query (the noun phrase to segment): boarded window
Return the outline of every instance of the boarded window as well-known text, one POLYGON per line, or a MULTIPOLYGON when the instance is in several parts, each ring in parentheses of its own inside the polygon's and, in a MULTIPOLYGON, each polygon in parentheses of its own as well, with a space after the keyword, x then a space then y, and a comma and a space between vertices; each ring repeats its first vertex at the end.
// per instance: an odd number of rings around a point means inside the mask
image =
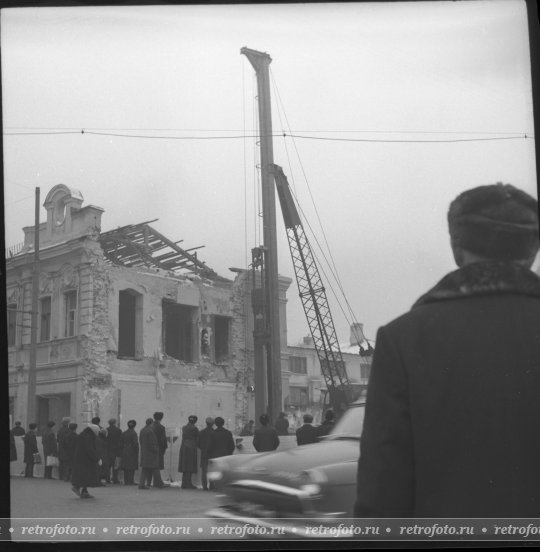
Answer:
POLYGON ((289 371, 292 373, 303 374, 307 374, 307 357, 291 356, 289 358, 289 371))
POLYGON ((76 335, 77 307, 77 291, 73 290, 65 293, 64 296, 64 337, 71 337, 76 335))
POLYGON ((307 407, 309 403, 309 398, 308 391, 307 387, 295 387, 291 386, 289 390, 289 403, 291 406, 302 407, 307 407))
POLYGON ((227 360, 229 356, 229 337, 230 319, 222 316, 214 316, 214 333, 215 355, 215 361, 219 363, 227 360))
POLYGON ((40 341, 49 341, 51 336, 51 297, 45 297, 40 300, 40 341))
POLYGON ((128 289, 119 291, 119 319, 118 342, 118 358, 137 358, 142 356, 142 295, 133 290, 128 289))
POLYGON ((162 305, 163 309, 163 349, 166 355, 170 356, 179 360, 188 361, 193 361, 193 322, 196 309, 168 301, 163 301, 162 305))
POLYGON ((8 346, 16 346, 17 321, 17 304, 14 303, 7 306, 8 324, 8 346))

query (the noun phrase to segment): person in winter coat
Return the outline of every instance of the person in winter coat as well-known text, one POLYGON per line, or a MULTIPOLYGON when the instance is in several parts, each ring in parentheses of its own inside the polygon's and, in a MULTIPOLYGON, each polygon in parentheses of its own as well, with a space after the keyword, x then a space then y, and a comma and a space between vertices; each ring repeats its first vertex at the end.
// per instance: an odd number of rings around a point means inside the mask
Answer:
POLYGON ((21 422, 16 420, 15 425, 12 430, 14 436, 19 436, 21 437, 25 435, 25 431, 23 427, 21 426, 21 422))
POLYGON ((209 457, 214 458, 231 455, 234 453, 235 445, 233 436, 231 431, 230 431, 223 427, 225 422, 223 418, 218 416, 215 420, 216 429, 214 431, 209 452, 209 457))
POLYGON ((71 422, 68 426, 68 432, 63 439, 64 457, 64 476, 65 481, 71 481, 77 437, 76 431, 78 424, 71 422))
POLYGON ((165 428, 161 423, 164 415, 163 412, 155 412, 153 416, 154 420, 152 426, 157 438, 159 453, 159 469, 154 474, 153 486, 159 488, 164 488, 165 486, 161 477, 160 470, 164 469, 164 455, 168 446, 165 428))
POLYGON ((317 429, 317 433, 318 439, 322 437, 329 434, 332 430, 335 424, 334 419, 334 412, 330 409, 325 412, 325 418, 322 424, 315 429, 317 429))
POLYGON ((127 424, 129 428, 122 433, 121 441, 122 459, 121 465, 124 473, 124 485, 134 485, 134 473, 139 467, 138 458, 139 460, 139 442, 137 434, 135 430, 136 422, 135 420, 129 420, 127 424))
POLYGON ((262 427, 257 428, 254 433, 253 444, 254 448, 259 452, 274 451, 279 445, 280 441, 276 430, 268 424, 270 421, 268 415, 262 414, 259 418, 262 427))
POLYGON ((72 476, 71 479, 73 492, 82 499, 93 498, 88 492, 88 487, 93 487, 98 486, 98 467, 101 462, 96 445, 100 428, 94 424, 88 424, 86 428, 77 436, 73 462, 72 476))
POLYGON ((193 484, 191 479, 193 473, 197 473, 197 448, 199 433, 199 429, 194 425, 197 421, 197 416, 192 415, 188 417, 188 424, 184 425, 182 429, 182 438, 180 450, 178 471, 182 473, 182 483, 181 488, 186 489, 196 489, 197 487, 193 484))
POLYGON ((104 429, 99 429, 98 435, 96 441, 96 447, 98 454, 99 458, 101 461, 97 467, 97 472, 98 486, 105 486, 106 483, 110 483, 110 471, 108 459, 107 444, 107 430, 103 428, 104 429))
POLYGON ((198 446, 200 450, 201 483, 203 490, 208 490, 208 485, 207 472, 209 457, 210 459, 209 453, 212 443, 214 419, 208 416, 205 421, 206 427, 199 432, 198 446))
POLYGON ((155 472, 159 470, 159 449, 156 435, 152 427, 153 422, 153 418, 147 418, 145 427, 141 430, 139 435, 140 451, 140 460, 141 472, 138 489, 148 489, 150 486, 155 472))
POLYGON ((25 474, 25 478, 34 477, 34 454, 38 453, 38 450, 36 432, 37 424, 33 423, 29 423, 29 428, 27 432, 23 438, 24 440, 24 452, 25 474))
POLYGON ((281 412, 278 417, 275 424, 275 428, 278 434, 279 435, 283 436, 288 434, 289 422, 284 412, 281 412))
POLYGON ((47 466, 47 457, 58 457, 58 448, 56 436, 53 429, 55 425, 55 421, 49 421, 45 430, 43 431, 42 436, 43 458, 45 463, 44 472, 44 478, 53 479, 52 474, 53 466, 47 466))
POLYGON ((312 424, 313 420, 313 416, 309 414, 304 414, 303 417, 304 424, 296 430, 296 438, 298 446, 314 443, 318 441, 318 437, 317 430, 312 424))
POLYGON ((540 277, 529 269, 539 249, 538 203, 534 198, 512 186, 498 183, 469 190, 459 195, 450 205, 448 219, 452 250, 458 269, 447 275, 417 301, 409 312, 379 329, 368 388, 358 467, 356 513, 359 517, 538 518, 540 512, 540 277))
POLYGON ((66 465, 65 442, 65 438, 70 432, 68 426, 70 422, 70 418, 65 416, 62 420, 60 428, 58 430, 56 438, 57 438, 58 454, 59 468, 58 466, 59 475, 59 479, 67 481, 68 479, 66 475, 66 465))
POLYGON ((107 462, 109 471, 107 474, 107 480, 112 482, 114 484, 119 484, 117 463, 119 463, 121 454, 120 441, 122 435, 122 431, 116 425, 117 422, 115 418, 111 418, 108 423, 109 423, 106 436, 107 458, 107 462), (112 477, 110 476, 112 471, 112 477))

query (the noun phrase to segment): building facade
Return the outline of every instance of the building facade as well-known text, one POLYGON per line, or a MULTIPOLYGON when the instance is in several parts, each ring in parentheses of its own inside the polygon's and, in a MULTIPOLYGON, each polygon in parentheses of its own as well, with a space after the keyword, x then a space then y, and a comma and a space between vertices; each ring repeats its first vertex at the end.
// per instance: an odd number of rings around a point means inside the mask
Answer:
MULTIPOLYGON (((203 419, 209 415, 223 417, 230 429, 237 430, 243 426, 254 410, 253 395, 249 390, 253 382, 253 316, 251 310, 251 279, 248 270, 234 270, 233 280, 219 276, 188 250, 184 250, 145 222, 101 233, 102 208, 91 205, 84 206, 81 193, 61 184, 52 188, 44 202, 48 219, 39 226, 40 257, 37 337, 36 396, 36 421, 41 429, 50 418, 58 423, 64 415, 81 424, 98 415, 103 422, 113 416, 124 426, 128 419, 136 419, 139 426, 155 411, 164 411, 165 425, 180 427, 192 413, 203 419)), ((8 321, 8 357, 10 416, 27 426, 28 376, 30 358, 34 227, 26 227, 24 245, 7 251, 6 270, 8 321)), ((282 343, 286 343, 286 292, 292 280, 280 276, 280 301, 282 322, 282 343)), ((282 373, 286 387, 288 374, 287 353, 285 347, 282 356, 282 373)))

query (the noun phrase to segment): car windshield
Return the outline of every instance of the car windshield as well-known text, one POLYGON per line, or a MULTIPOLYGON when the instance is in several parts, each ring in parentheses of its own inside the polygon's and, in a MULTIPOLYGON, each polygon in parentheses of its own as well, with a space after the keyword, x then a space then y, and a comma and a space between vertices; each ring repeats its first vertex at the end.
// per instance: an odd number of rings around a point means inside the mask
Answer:
POLYGON ((329 439, 343 438, 360 439, 364 420, 365 404, 359 404, 351 407, 346 411, 336 424, 333 430, 328 436, 329 439))

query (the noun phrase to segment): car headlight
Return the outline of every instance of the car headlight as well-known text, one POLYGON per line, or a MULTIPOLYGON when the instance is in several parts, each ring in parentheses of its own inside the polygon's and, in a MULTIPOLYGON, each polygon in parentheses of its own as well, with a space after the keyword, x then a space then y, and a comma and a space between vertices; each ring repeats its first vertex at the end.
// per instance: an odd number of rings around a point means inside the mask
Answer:
POLYGON ((310 497, 315 498, 321 496, 323 492, 324 486, 328 482, 326 475, 319 469, 304 470, 300 475, 300 489, 309 495, 310 497))

